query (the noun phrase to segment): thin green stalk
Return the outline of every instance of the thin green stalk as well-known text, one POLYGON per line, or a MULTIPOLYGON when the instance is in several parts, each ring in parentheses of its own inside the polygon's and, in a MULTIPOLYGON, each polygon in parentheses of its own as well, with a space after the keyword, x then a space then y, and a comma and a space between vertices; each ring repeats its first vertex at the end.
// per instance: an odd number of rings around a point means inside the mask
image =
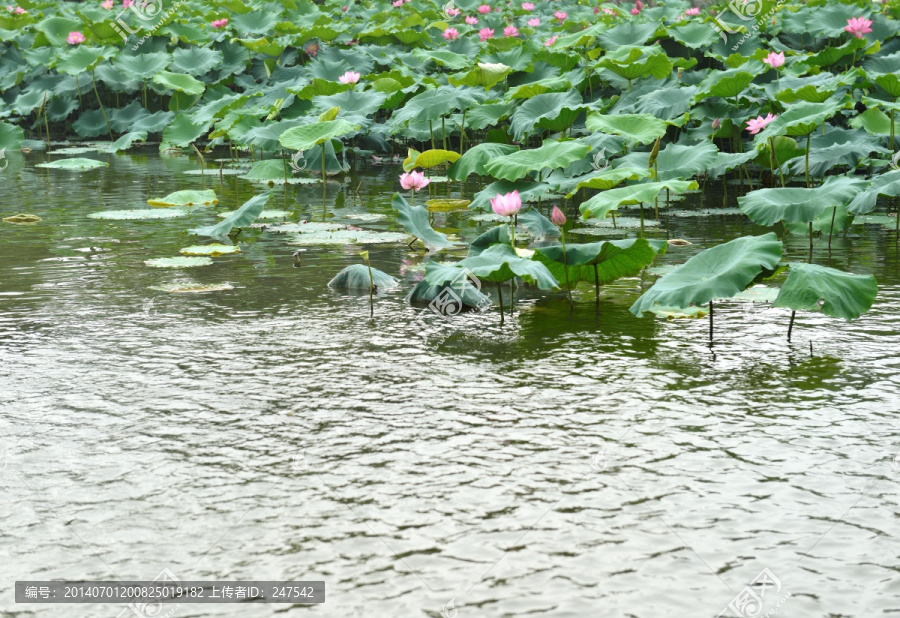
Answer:
POLYGON ((91 73, 93 88, 96 97, 102 114, 106 123, 111 141, 115 141, 113 135, 113 133, 104 108, 97 89, 94 73, 92 69, 91 73))
POLYGON ((464 110, 462 116, 462 124, 460 130, 460 134, 459 151, 460 155, 464 154, 464 147, 463 145, 465 137, 465 130, 466 110, 464 110))
POLYGON ((75 75, 76 88, 78 92, 79 102, 83 110, 84 106, 80 89, 80 85, 78 81, 78 77, 79 76, 75 75))
POLYGON ((498 281, 497 285, 498 297, 501 316, 501 325, 505 324, 504 323, 504 313, 503 306, 502 291, 500 283, 498 281))
POLYGON ((430 119, 429 121, 430 137, 431 144, 431 148, 435 150, 435 143, 433 131, 433 123, 430 119))
POLYGON ((565 278, 566 282, 566 286, 567 294, 570 306, 570 310, 574 309, 571 293, 571 288, 569 279, 568 275, 567 264, 567 257, 565 245, 565 235, 563 230, 561 230, 561 237, 563 256, 565 278))
POLYGON ((807 136, 806 148, 805 159, 805 173, 806 183, 808 188, 812 185, 810 184, 809 171, 809 158, 810 142, 811 132, 807 136))
POLYGON ((447 148, 446 136, 445 119, 444 117, 441 118, 442 128, 442 146, 443 150, 446 150, 447 148))
POLYGON ((321 157, 322 179, 323 190, 324 189, 326 180, 326 162, 324 142, 321 145, 321 157))

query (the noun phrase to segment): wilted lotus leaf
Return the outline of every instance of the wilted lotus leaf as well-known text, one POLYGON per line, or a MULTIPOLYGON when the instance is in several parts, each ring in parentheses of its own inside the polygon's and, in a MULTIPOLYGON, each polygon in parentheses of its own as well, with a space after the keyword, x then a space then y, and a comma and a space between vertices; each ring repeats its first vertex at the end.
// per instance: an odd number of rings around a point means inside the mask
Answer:
POLYGON ((336 289, 365 290, 369 290, 371 280, 376 290, 382 290, 391 288, 398 285, 398 280, 386 273, 375 268, 371 268, 371 272, 372 276, 370 280, 369 269, 366 265, 360 264, 354 264, 343 269, 328 283, 328 287, 336 289))
POLYGON ((36 223, 42 221, 42 219, 35 215, 22 213, 4 218, 3 221, 9 223, 19 224, 23 224, 36 223))
POLYGON ((466 210, 471 200, 461 199, 454 199, 446 198, 444 199, 439 199, 427 200, 426 205, 428 210, 434 212, 444 212, 458 210, 466 210))

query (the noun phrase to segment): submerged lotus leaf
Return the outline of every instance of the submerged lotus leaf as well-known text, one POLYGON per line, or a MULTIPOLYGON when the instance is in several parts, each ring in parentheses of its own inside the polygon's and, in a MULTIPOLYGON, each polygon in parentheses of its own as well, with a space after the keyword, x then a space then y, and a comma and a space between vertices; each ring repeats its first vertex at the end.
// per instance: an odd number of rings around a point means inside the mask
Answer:
POLYGON ((647 310, 651 313, 669 320, 678 319, 699 319, 708 315, 708 308, 699 306, 686 308, 666 307, 657 305, 647 310))
POLYGON ((205 266, 213 264, 213 260, 208 257, 172 257, 170 258, 160 258, 145 260, 144 263, 149 266, 159 268, 184 268, 205 266))
POLYGON ((36 223, 42 221, 42 219, 36 215, 24 213, 19 214, 3 218, 4 222, 16 224, 27 224, 36 223))
POLYGON ((84 171, 104 167, 108 167, 108 163, 93 159, 79 158, 70 158, 35 165, 35 167, 43 168, 58 169, 74 171, 84 171))
POLYGON ((170 206, 189 206, 208 205, 218 203, 218 200, 214 191, 210 190, 186 190, 174 192, 162 198, 149 199, 147 203, 153 206, 169 207, 170 206))
POLYGON ((446 235, 433 230, 428 220, 428 210, 422 206, 411 206, 399 193, 395 193, 392 202, 393 209, 398 212, 398 220, 406 231, 420 240, 429 249, 440 249, 452 246, 446 235))
POLYGON ((716 298, 729 298, 753 284, 759 278, 773 272, 777 268, 782 252, 782 244, 772 232, 759 236, 746 236, 718 245, 694 255, 686 262, 660 279, 631 306, 630 311, 638 317, 655 306, 685 308, 697 305, 704 305, 716 298))
POLYGON ((480 282, 476 284, 471 278, 466 277, 464 272, 458 269, 452 273, 456 278, 437 284, 431 284, 426 281, 419 282, 407 296, 406 301, 411 304, 429 303, 439 298, 443 301, 440 306, 439 311, 445 315, 453 315, 465 308, 471 309, 484 307, 490 305, 490 299, 479 290, 480 282))
POLYGON ((250 225, 262 211, 271 194, 270 192, 252 197, 233 213, 215 225, 189 230, 190 233, 200 236, 205 236, 216 239, 225 239, 232 229, 236 227, 241 228, 250 225))
POLYGON ((790 263, 789 273, 773 306, 788 308, 795 311, 799 310, 816 311, 832 317, 837 317, 849 320, 855 319, 870 309, 877 295, 877 283, 873 275, 857 275, 843 272, 832 268, 806 263, 790 263))
POLYGON ((201 255, 213 257, 228 254, 235 253, 240 251, 239 247, 235 245, 226 245, 215 243, 211 244, 205 245, 194 245, 181 249, 181 253, 185 255, 201 255))
POLYGON ((145 208, 143 209, 102 211, 88 214, 88 218, 104 220, 143 220, 166 219, 186 216, 191 213, 187 211, 175 208, 159 209, 149 209, 145 208))
POLYGON ((328 283, 328 287, 337 289, 363 290, 368 291, 370 288, 370 284, 373 284, 376 291, 393 288, 399 284, 399 281, 392 276, 382 271, 375 268, 371 268, 371 280, 370 278, 369 267, 363 264, 353 264, 343 269, 328 283))

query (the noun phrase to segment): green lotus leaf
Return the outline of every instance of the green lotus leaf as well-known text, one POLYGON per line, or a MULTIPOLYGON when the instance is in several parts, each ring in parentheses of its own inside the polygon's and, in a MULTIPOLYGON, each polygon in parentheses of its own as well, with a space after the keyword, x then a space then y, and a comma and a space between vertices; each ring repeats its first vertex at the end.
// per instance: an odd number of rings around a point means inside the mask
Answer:
POLYGON ((494 159, 516 152, 518 148, 512 145, 491 143, 481 143, 469 149, 448 169, 447 174, 449 178, 458 181, 466 180, 471 174, 488 175, 488 173, 484 168, 485 164, 494 159))
POLYGON ((153 82, 172 90, 191 95, 201 95, 205 89, 205 84, 190 75, 179 73, 175 73, 163 71, 156 74, 151 78, 153 82))
POLYGON ((802 188, 798 187, 758 189, 738 198, 739 207, 754 223, 764 226, 770 226, 781 221, 789 223, 808 223, 826 209, 841 205, 849 201, 849 197, 838 191, 834 191, 823 185, 815 188, 802 188))
POLYGON ((486 249, 492 245, 497 244, 502 244, 511 245, 511 238, 509 225, 504 224, 492 228, 481 234, 471 242, 467 256, 471 257, 479 255, 486 249))
POLYGON ((778 82, 779 89, 776 94, 778 100, 787 103, 792 103, 799 100, 803 101, 821 103, 827 101, 839 88, 853 85, 860 74, 858 69, 853 69, 844 73, 837 75, 825 72, 812 76, 799 78, 795 77, 785 77, 778 82))
POLYGON ((429 284, 426 280, 419 282, 407 296, 406 301, 411 304, 420 304, 429 303, 438 298, 454 300, 450 307, 443 310, 444 314, 453 314, 462 309, 455 303, 459 303, 468 308, 480 308, 490 305, 490 299, 480 291, 470 279, 465 278, 464 270, 455 269, 450 273, 456 277, 436 285, 429 284))
POLYGON ((871 135, 875 135, 886 136, 890 134, 891 121, 889 116, 879 109, 875 108, 870 108, 849 120, 849 125, 853 128, 861 128, 871 135))
POLYGON ((599 38, 603 48, 615 50, 611 52, 607 52, 607 56, 617 58, 621 55, 630 55, 636 49, 641 51, 644 56, 652 54, 665 56, 661 48, 656 46, 640 47, 657 31, 658 25, 652 21, 641 23, 632 21, 620 23, 600 34, 599 38))
POLYGON ((514 139, 521 140, 525 135, 534 133, 536 127, 556 132, 562 132, 569 128, 580 114, 589 107, 583 104, 581 93, 574 90, 564 92, 556 92, 536 95, 523 103, 510 118, 510 126, 514 139))
POLYGON ((172 56, 164 52, 155 52, 151 53, 132 55, 119 55, 115 61, 115 66, 127 75, 132 76, 143 81, 150 79, 164 71, 167 66, 172 62, 172 56))
POLYGON ((255 181, 270 181, 283 180, 286 176, 290 178, 292 171, 289 167, 287 161, 280 159, 269 159, 261 161, 255 162, 249 171, 240 178, 255 181))
POLYGON ((586 124, 587 130, 623 136, 629 141, 633 141, 642 144, 649 144, 665 134, 667 127, 666 122, 648 114, 622 114, 608 115, 592 112, 587 115, 586 124))
POLYGON ((399 193, 395 193, 392 202, 392 207, 398 214, 398 220, 409 235, 415 236, 430 250, 440 249, 453 246, 444 234, 434 231, 429 223, 429 217, 427 209, 422 206, 410 206, 399 193))
POLYGON ((231 18, 232 24, 238 32, 254 34, 267 34, 273 31, 278 20, 277 14, 269 11, 261 10, 259 11, 252 11, 241 14, 232 14, 231 18))
POLYGON ((262 211, 271 194, 270 192, 252 197, 233 213, 215 225, 189 230, 189 233, 200 236, 204 236, 219 240, 225 240, 234 227, 239 228, 249 226, 257 217, 262 211))
MULTIPOLYGON (((818 133, 812 134, 810 143, 809 166, 810 174, 815 177, 824 177, 826 172, 837 166, 848 166, 851 170, 863 163, 867 163, 870 157, 877 153, 888 155, 892 154, 890 150, 881 146, 879 139, 868 136, 863 130, 849 130, 838 128, 830 128, 824 136, 818 133)), ((805 168, 805 158, 795 158, 791 163, 790 168, 793 174, 803 175, 805 168)), ((788 159, 783 159, 784 154, 778 153, 778 147, 776 143, 776 152, 779 156, 778 163, 783 163, 788 159)), ((800 154, 796 156, 802 155, 804 151, 798 148, 800 154)), ((764 164, 768 165, 767 158, 764 164)))
POLYGON ((699 101, 708 97, 719 97, 729 99, 733 99, 742 93, 762 71, 762 67, 744 67, 719 71, 712 71, 699 85, 699 91, 695 100, 699 101))
POLYGON ((181 114, 176 116, 173 122, 163 130, 162 143, 169 147, 175 146, 180 147, 187 147, 207 133, 209 129, 209 124, 195 124, 187 114, 181 114))
POLYGON ((376 268, 371 268, 371 279, 369 267, 363 264, 353 264, 343 269, 328 283, 328 287, 336 289, 362 290, 366 291, 370 290, 370 285, 374 285, 374 289, 378 291, 395 287, 400 283, 392 276, 376 268))
POLYGON ((467 109, 478 102, 475 96, 461 88, 443 87, 431 90, 427 90, 409 99, 402 108, 395 111, 391 118, 391 125, 395 131, 411 120, 424 121, 438 121, 443 117, 448 115, 454 111, 467 109))
POLYGON ((34 25, 34 29, 42 33, 51 44, 57 47, 65 47, 67 44, 67 38, 70 32, 83 30, 82 22, 58 16, 51 16, 34 25))
POLYGON ((503 119, 508 118, 515 110, 517 106, 513 103, 490 103, 492 104, 474 105, 467 110, 466 123, 466 128, 470 129, 481 130, 499 124, 503 119))
POLYGON ((181 73, 197 76, 202 76, 216 68, 222 63, 224 57, 223 52, 217 50, 206 48, 193 46, 191 47, 178 49, 173 52, 171 66, 176 69, 181 73))
POLYGON ((620 205, 629 204, 652 203, 664 189, 669 189, 670 194, 676 195, 700 188, 696 181, 672 180, 668 181, 644 183, 621 187, 602 192, 581 204, 579 208, 584 218, 596 217, 601 219, 606 217, 610 211, 617 210, 620 205))
MULTIPOLYGON (((593 189, 603 191, 607 191, 614 188, 626 180, 639 180, 650 176, 652 171, 645 167, 639 168, 625 166, 612 169, 599 170, 579 178, 574 188, 565 196, 570 199, 581 189, 593 189)), ((552 177, 547 182, 552 182, 552 177)))
POLYGON ((410 170, 418 168, 432 168, 447 163, 453 163, 461 158, 459 153, 451 151, 439 149, 431 149, 418 154, 413 162, 409 156, 403 163, 404 170, 410 170))
POLYGON ((512 71, 511 67, 501 64, 480 63, 465 74, 451 75, 449 78, 450 83, 459 86, 483 87, 486 91, 501 81, 512 71))
POLYGON ((35 167, 43 168, 69 170, 74 171, 84 171, 104 167, 108 167, 108 163, 93 159, 79 158, 69 158, 35 165, 35 167))
POLYGON ((666 244, 664 240, 649 240, 642 238, 623 239, 581 244, 566 243, 564 265, 562 245, 553 245, 536 248, 534 259, 546 265, 558 281, 565 281, 567 269, 569 283, 574 284, 580 281, 594 282, 599 285, 606 284, 621 278, 636 276, 660 254, 665 254, 666 244))
POLYGON ((2 122, 0 122, 0 149, 19 149, 24 139, 24 130, 18 126, 2 122))
POLYGON ((78 75, 95 69, 100 62, 106 57, 108 50, 102 47, 91 47, 82 45, 69 50, 57 61, 55 67, 58 72, 70 75, 78 75))
POLYGON ((774 120, 754 138, 754 143, 758 147, 770 137, 781 135, 798 136, 806 136, 812 133, 827 119, 834 115, 847 104, 843 102, 831 101, 823 103, 816 103, 801 101, 788 106, 788 109, 774 120))
POLYGON ((147 138, 147 131, 137 131, 135 132, 130 132, 123 135, 111 145, 103 147, 99 149, 101 152, 116 153, 121 151, 130 149, 135 142, 144 142, 147 138))
POLYGON ((664 79, 670 75, 674 66, 671 60, 659 46, 650 46, 646 47, 624 44, 615 49, 610 51, 597 63, 597 67, 606 69, 629 81, 651 76, 657 79, 664 79))
POLYGON ((688 145, 670 144, 660 151, 656 162, 657 168, 657 180, 662 181, 676 179, 686 179, 706 170, 716 162, 718 153, 716 146, 707 140, 698 144, 688 145))
POLYGON ((509 244, 493 244, 476 256, 466 258, 459 262, 448 264, 431 261, 426 267, 426 282, 432 285, 438 285, 455 279, 462 269, 466 269, 481 280, 496 283, 502 283, 518 276, 528 283, 535 285, 541 289, 554 289, 558 287, 558 282, 544 265, 538 262, 520 257, 509 244))
POLYGON ((279 137, 279 142, 283 147, 296 150, 306 150, 359 129, 360 126, 343 119, 312 123, 288 129, 279 137))
POLYGON ((538 148, 530 150, 523 150, 499 157, 485 164, 484 168, 492 177, 504 180, 513 181, 523 178, 530 172, 546 169, 564 168, 572 163, 585 157, 591 149, 589 145, 573 141, 559 141, 547 140, 538 148))
POLYGON ((205 266, 213 264, 213 260, 208 257, 173 257, 171 258, 160 258, 145 260, 144 263, 148 266, 159 268, 185 268, 205 266))
POLYGON ((826 315, 850 320, 855 319, 870 309, 877 295, 877 283, 873 275, 857 275, 843 272, 832 268, 806 263, 790 263, 788 275, 773 305, 775 307, 789 308, 793 311, 803 310, 820 312, 826 315))
POLYGON ((746 236, 718 245, 694 255, 689 260, 661 278, 631 306, 630 311, 638 317, 655 306, 686 308, 697 305, 705 305, 715 298, 730 298, 755 283, 757 279, 775 271, 782 256, 782 244, 773 232, 759 236, 746 236))
POLYGON ((210 190, 186 190, 173 192, 165 197, 147 200, 147 203, 153 206, 169 207, 172 206, 194 206, 216 204, 218 200, 214 191, 210 190))
POLYGON ((535 241, 540 241, 546 239, 558 238, 561 234, 559 228, 555 225, 535 208, 532 207, 527 210, 522 210, 516 215, 517 223, 526 229, 535 241))
POLYGON ((416 57, 425 60, 432 60, 440 66, 444 66, 452 70, 458 70, 468 68, 471 64, 471 59, 464 55, 441 49, 433 50, 427 50, 418 48, 413 50, 412 54, 416 57))
POLYGON ((847 209, 849 213, 856 215, 865 214, 871 212, 875 207, 877 203, 877 196, 882 195, 892 197, 900 196, 900 170, 893 171, 879 175, 872 179, 868 186, 859 192, 849 204, 847 209))

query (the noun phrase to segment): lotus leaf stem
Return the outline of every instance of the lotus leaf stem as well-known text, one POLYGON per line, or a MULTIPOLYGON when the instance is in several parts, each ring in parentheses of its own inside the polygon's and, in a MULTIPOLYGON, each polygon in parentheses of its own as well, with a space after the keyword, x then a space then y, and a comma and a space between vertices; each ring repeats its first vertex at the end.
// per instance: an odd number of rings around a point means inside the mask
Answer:
POLYGON ((713 309, 714 305, 712 299, 709 302, 709 339, 711 343, 713 340, 713 309))
POLYGON ((600 293, 599 295, 599 284, 600 286, 599 279, 598 268, 596 263, 594 263, 593 266, 595 278, 595 293, 596 303, 599 308, 600 293))
MULTIPOLYGON (((570 310, 574 309, 571 293, 571 288, 569 279, 568 275, 567 262, 567 257, 565 243, 565 235, 564 230, 561 230, 561 237, 563 258, 564 270, 568 300, 570 305, 570 310)), ((596 264, 595 266, 595 276, 596 274, 596 264)))
POLYGON ((807 136, 806 146, 805 161, 805 173, 806 183, 808 188, 812 185, 810 184, 809 171, 809 158, 810 142, 811 132, 807 136))
POLYGON ((504 323, 504 313, 503 306, 502 291, 500 283, 498 281, 497 286, 499 304, 501 316, 501 325, 505 324, 504 323))
POLYGON ((796 311, 792 310, 789 324, 789 328, 787 334, 787 340, 790 344, 791 340, 791 336, 792 330, 794 323, 796 311))

